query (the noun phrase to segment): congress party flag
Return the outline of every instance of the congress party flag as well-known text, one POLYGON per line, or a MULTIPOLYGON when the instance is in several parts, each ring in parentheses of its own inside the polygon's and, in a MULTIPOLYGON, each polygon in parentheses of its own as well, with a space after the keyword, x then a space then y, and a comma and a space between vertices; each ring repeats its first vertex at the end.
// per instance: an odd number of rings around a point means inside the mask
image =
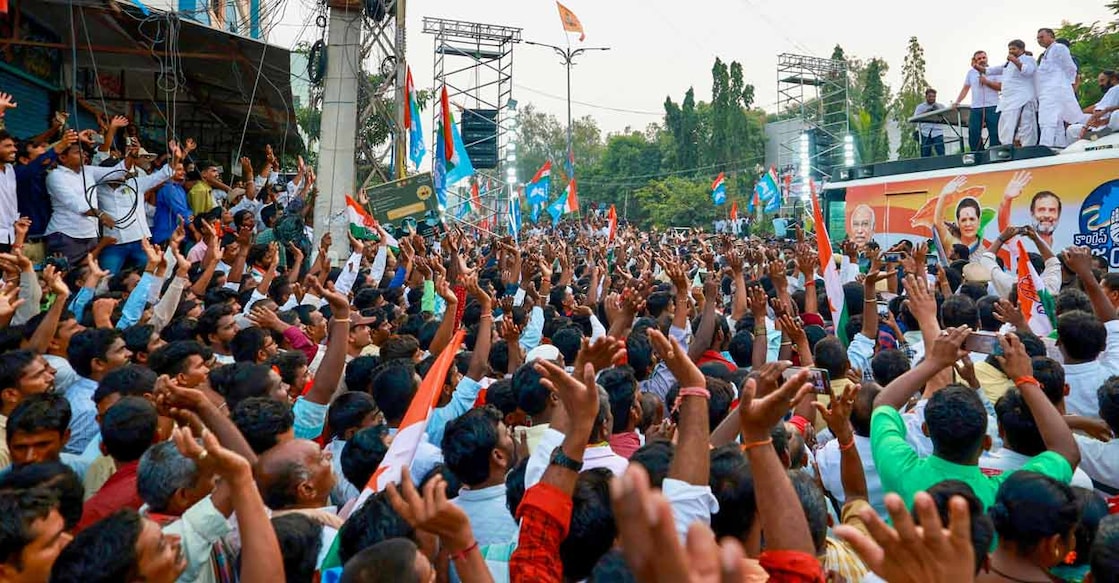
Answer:
POLYGON ((610 207, 608 215, 609 233, 609 242, 613 243, 615 239, 617 228, 617 218, 616 207, 612 204, 610 207))
POLYGON ((425 146, 418 102, 416 98, 412 75, 409 67, 406 73, 405 100, 405 111, 404 124, 409 136, 409 156, 414 165, 418 168, 426 154, 426 146, 425 146))
POLYGON ((738 201, 733 201, 730 212, 730 221, 738 221, 738 201))
POLYGON ((764 205, 764 212, 775 212, 780 209, 782 201, 781 191, 778 183, 775 169, 771 168, 768 172, 764 173, 758 180, 754 189, 756 196, 755 200, 760 204, 764 205))
POLYGON ((575 14, 561 3, 557 1, 556 3, 564 30, 568 32, 576 32, 580 33, 580 41, 585 40, 585 34, 581 23, 575 14))
POLYGON ((547 211, 553 217, 553 224, 558 224, 562 216, 566 212, 567 204, 567 190, 547 207, 547 211))
POLYGON ((1018 305, 1029 326, 1030 330, 1041 337, 1047 337, 1055 331, 1055 301, 1053 296, 1046 287, 1040 276, 1034 268, 1020 239, 1017 243, 1017 269, 1018 281, 1017 285, 1018 305))
POLYGON ((725 203, 726 197, 725 174, 721 172, 716 178, 712 185, 712 199, 715 205, 721 205, 725 203))
POLYGON ((845 331, 848 318, 843 287, 838 268, 834 260, 831 241, 828 235, 824 218, 817 195, 815 182, 810 180, 811 196, 813 208, 813 217, 817 240, 819 261, 823 272, 823 277, 831 315, 834 328, 845 345, 849 342, 841 331, 845 331))
POLYGON ((533 207, 542 203, 546 203, 550 189, 551 162, 547 160, 526 185, 526 194, 528 204, 533 207))

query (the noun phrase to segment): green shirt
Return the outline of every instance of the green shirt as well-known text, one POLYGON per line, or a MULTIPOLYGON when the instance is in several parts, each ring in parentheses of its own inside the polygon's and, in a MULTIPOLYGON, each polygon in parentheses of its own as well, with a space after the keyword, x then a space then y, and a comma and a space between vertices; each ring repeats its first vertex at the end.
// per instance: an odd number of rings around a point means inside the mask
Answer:
MULTIPOLYGON (((897 409, 889 406, 878 406, 873 413, 871 423, 871 441, 872 455, 884 492, 894 492, 901 496, 907 506, 911 506, 916 493, 925 490, 942 481, 952 479, 968 483, 985 508, 993 504, 999 487, 1012 472, 1005 472, 995 476, 987 476, 975 465, 963 465, 947 461, 934 455, 922 459, 906 441, 906 425, 897 409)), ((1052 451, 1046 451, 1032 458, 1020 469, 1037 472, 1067 484, 1071 481, 1073 469, 1064 457, 1052 451)))
POLYGON ((191 208, 195 215, 205 214, 218 206, 212 194, 212 187, 204 181, 200 180, 192 186, 188 194, 188 200, 191 208))

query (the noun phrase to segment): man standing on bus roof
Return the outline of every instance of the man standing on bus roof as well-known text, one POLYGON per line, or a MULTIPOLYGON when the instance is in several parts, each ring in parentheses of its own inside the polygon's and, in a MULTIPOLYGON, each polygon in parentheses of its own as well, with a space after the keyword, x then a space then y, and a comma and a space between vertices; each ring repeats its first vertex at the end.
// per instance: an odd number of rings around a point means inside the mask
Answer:
POLYGON ((997 129, 999 122, 999 114, 997 110, 1001 80, 997 75, 988 75, 988 61, 986 52, 981 50, 973 54, 971 66, 965 78, 965 84, 951 107, 955 107, 971 92, 972 96, 968 127, 969 151, 978 151, 983 149, 982 136, 982 127, 987 126, 989 147, 1001 145, 997 129))
POLYGON ((1099 74, 1098 81, 1101 92, 1103 96, 1099 102, 1085 109, 1080 121, 1075 124, 1070 125, 1067 131, 1067 137, 1069 144, 1082 138, 1090 131, 1107 127, 1114 131, 1119 130, 1119 116, 1113 115, 1114 111, 1119 110, 1119 75, 1113 70, 1105 70, 1099 74))
MULTIPOLYGON (((938 123, 917 122, 918 140, 920 145, 921 157, 929 157, 933 155, 934 149, 937 156, 944 156, 945 150, 942 125, 938 123)), ((932 88, 927 88, 925 92, 925 101, 917 105, 913 115, 917 116, 944 108, 944 106, 936 101, 937 91, 932 88)))
POLYGON ((1077 122, 1082 114, 1073 89, 1077 76, 1077 67, 1073 61, 1068 47, 1056 42, 1052 28, 1040 28, 1037 34, 1037 42, 1047 50, 1038 58, 1038 68, 1035 76, 1038 100, 1038 114, 1040 130, 1040 144, 1049 147, 1063 147, 1067 145, 1064 122, 1077 122))
POLYGON ((1037 100, 1034 76, 1037 69, 1036 61, 1025 49, 1024 41, 1015 39, 1008 44, 1008 56, 1006 65, 988 67, 987 74, 1002 75, 1001 92, 997 109, 999 113, 998 134, 1000 143, 1021 146, 1032 146, 1038 143, 1037 110, 1037 100))
POLYGON ((851 213, 851 220, 850 238, 855 244, 860 249, 873 239, 875 228, 875 213, 872 207, 866 204, 860 204, 851 213))

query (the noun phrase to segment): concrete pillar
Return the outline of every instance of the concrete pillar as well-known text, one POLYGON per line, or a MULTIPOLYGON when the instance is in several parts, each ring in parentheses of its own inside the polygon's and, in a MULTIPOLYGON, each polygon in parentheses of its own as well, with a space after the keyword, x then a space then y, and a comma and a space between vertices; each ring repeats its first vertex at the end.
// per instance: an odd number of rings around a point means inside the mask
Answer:
POLYGON ((358 76, 360 72, 361 26, 362 19, 361 4, 355 0, 330 0, 329 35, 327 41, 327 64, 325 76, 320 146, 317 172, 319 194, 315 201, 313 230, 316 240, 328 231, 332 233, 333 243, 331 250, 332 258, 336 263, 349 257, 350 252, 347 238, 348 224, 345 211, 345 194, 355 195, 355 165, 354 161, 357 113, 358 76))

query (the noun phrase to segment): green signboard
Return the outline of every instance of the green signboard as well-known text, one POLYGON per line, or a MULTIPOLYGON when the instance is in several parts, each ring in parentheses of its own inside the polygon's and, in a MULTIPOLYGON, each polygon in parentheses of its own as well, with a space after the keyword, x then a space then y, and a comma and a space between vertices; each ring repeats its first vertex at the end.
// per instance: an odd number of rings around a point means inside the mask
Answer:
POLYGON ((425 236, 442 229, 442 219, 435 194, 432 176, 429 172, 376 186, 368 190, 369 210, 373 217, 390 232, 398 236, 402 233, 417 232, 425 236))

